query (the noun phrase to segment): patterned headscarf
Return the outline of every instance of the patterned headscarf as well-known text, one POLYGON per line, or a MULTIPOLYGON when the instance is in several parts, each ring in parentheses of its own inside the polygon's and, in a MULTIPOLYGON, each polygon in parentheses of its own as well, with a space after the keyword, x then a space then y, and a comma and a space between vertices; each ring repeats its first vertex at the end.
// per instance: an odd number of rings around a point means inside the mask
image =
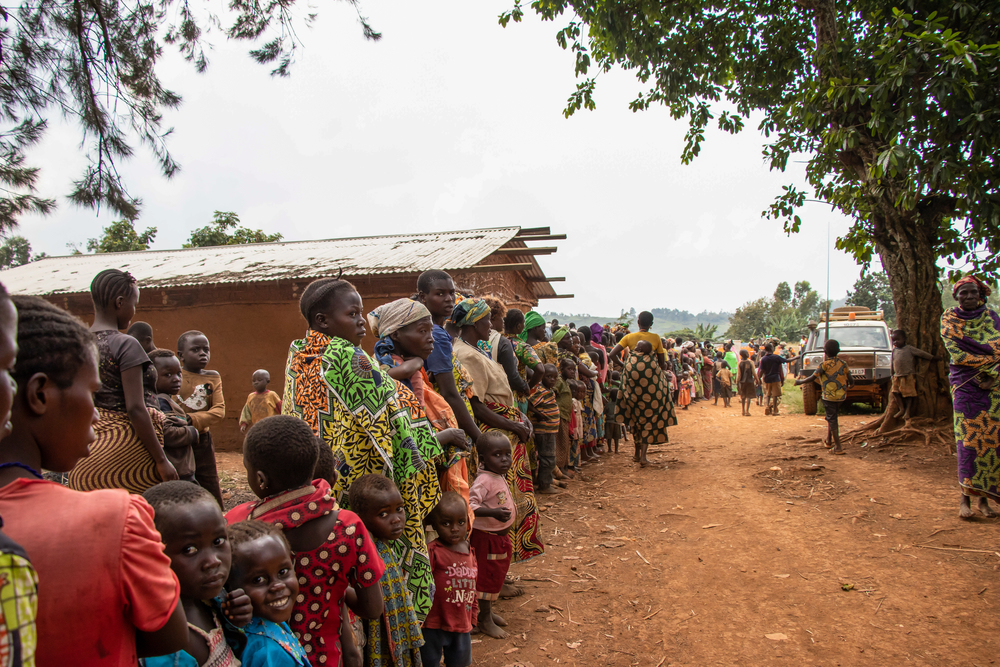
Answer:
POLYGON ((484 300, 478 299, 466 298, 456 305, 451 316, 451 321, 457 326, 461 327, 470 326, 489 315, 490 309, 484 300))
POLYGON ((406 298, 401 298, 378 307, 368 314, 368 320, 375 337, 380 338, 388 336, 402 328, 419 320, 430 317, 429 311, 422 303, 406 298))
POLYGON ((551 342, 557 343, 569 333, 568 327, 564 326, 556 330, 552 335, 551 342))
POLYGON ((983 281, 977 277, 972 275, 969 275, 956 282, 953 288, 953 298, 957 298, 958 291, 961 286, 969 284, 973 284, 977 285, 980 295, 983 300, 987 299, 992 293, 991 288, 983 281))

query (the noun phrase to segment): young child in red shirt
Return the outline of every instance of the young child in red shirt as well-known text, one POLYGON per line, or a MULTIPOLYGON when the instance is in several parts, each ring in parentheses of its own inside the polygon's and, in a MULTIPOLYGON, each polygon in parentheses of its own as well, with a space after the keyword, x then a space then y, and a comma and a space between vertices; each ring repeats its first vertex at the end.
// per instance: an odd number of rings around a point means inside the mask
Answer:
POLYGON ((503 639, 508 636, 502 627, 508 625, 504 619, 492 611, 492 603, 498 598, 511 562, 512 544, 508 533, 515 519, 515 504, 506 477, 512 463, 512 454, 510 442, 507 436, 496 430, 481 435, 476 444, 480 465, 480 470, 470 489, 470 506, 475 516, 470 543, 476 554, 478 572, 476 588, 479 601, 478 626, 481 632, 491 637, 503 639))
POLYGON ((428 667, 438 667, 443 655, 445 667, 468 667, 471 663, 471 633, 476 606, 477 562, 475 552, 468 541, 468 508, 463 498, 457 492, 446 492, 428 517, 428 522, 438 534, 438 538, 428 544, 429 556, 434 577, 435 591, 433 604, 423 625, 424 646, 420 648, 422 663, 428 667))

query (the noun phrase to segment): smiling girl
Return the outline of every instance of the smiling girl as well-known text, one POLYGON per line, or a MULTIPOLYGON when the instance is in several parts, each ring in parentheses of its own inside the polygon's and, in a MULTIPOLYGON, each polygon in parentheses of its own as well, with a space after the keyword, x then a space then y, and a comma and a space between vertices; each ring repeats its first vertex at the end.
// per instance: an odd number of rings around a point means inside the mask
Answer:
POLYGON ((188 640, 183 649, 173 654, 147 659, 144 667, 239 667, 239 663, 228 644, 224 635, 222 619, 223 613, 235 627, 243 627, 251 621, 251 601, 241 589, 233 589, 226 593, 224 588, 230 573, 232 553, 228 540, 227 525, 219 507, 210 492, 191 482, 171 481, 154 486, 145 492, 144 497, 155 510, 155 524, 162 537, 165 553, 180 584, 180 596, 187 620, 188 640))
POLYGON ((232 565, 227 586, 234 589, 242 589, 249 597, 253 610, 253 619, 243 629, 247 642, 242 654, 242 667, 309 667, 306 653, 288 626, 299 590, 299 584, 295 573, 290 546, 281 529, 261 521, 247 520, 229 526, 229 537, 232 550, 232 565))

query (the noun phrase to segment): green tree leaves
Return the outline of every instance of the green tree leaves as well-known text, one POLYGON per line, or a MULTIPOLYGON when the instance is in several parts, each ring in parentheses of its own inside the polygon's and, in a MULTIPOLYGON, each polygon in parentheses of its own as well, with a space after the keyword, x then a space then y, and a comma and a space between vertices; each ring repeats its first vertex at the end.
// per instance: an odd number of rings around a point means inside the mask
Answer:
POLYGON ((5 239, 0 246, 0 269, 6 269, 27 264, 31 259, 31 246, 27 239, 21 236, 12 236, 5 239))
POLYGON ((215 211, 212 224, 193 230, 188 242, 184 244, 184 248, 244 244, 272 242, 280 241, 283 237, 280 233, 267 234, 260 230, 252 230, 239 225, 240 220, 236 213, 215 211))
POLYGON ((882 310, 886 320, 890 327, 895 327, 896 313, 891 290, 888 280, 884 273, 876 273, 865 271, 847 294, 846 304, 865 307, 873 311, 882 310))
POLYGON ((157 227, 149 227, 140 233, 135 228, 135 221, 130 219, 124 219, 112 223, 104 229, 102 235, 98 238, 90 238, 86 245, 88 251, 98 253, 141 251, 147 250, 155 237, 157 232, 157 227))
MULTIPOLYGON (((880 246, 890 253, 899 230, 926 230, 931 240, 922 260, 932 262, 942 256, 990 274, 1000 270, 1000 166, 994 156, 1000 141, 1000 29, 994 0, 863 0, 847 3, 824 0, 739 2, 735 0, 651 3, 640 0, 537 0, 530 5, 543 20, 566 22, 556 35, 559 47, 588 55, 599 72, 618 66, 633 73, 644 88, 629 105, 635 111, 660 103, 689 126, 681 157, 686 163, 697 156, 711 122, 728 132, 739 132, 752 112, 764 115, 759 127, 765 138, 764 155, 772 169, 785 170, 791 155, 805 155, 809 193, 788 185, 764 214, 783 221, 787 233, 801 229, 800 209, 808 198, 831 204, 855 220, 854 227, 837 244, 866 265, 880 246)), ((576 76, 583 78, 564 109, 565 116, 596 105, 594 79, 577 61, 576 76)), ((500 21, 521 20, 520 3, 500 21)))
MULTIPOLYGON (((67 197, 76 205, 96 208, 106 206, 125 219, 137 219, 142 202, 130 193, 117 166, 134 154, 136 143, 145 145, 159 164, 162 175, 170 179, 180 168, 166 147, 170 129, 162 125, 164 112, 181 104, 180 96, 163 85, 158 72, 164 44, 175 46, 199 73, 208 67, 206 52, 212 46, 203 40, 209 26, 223 27, 228 38, 263 44, 250 53, 258 63, 275 64, 272 75, 287 76, 299 41, 295 31, 295 0, 231 0, 232 23, 227 29, 207 5, 194 6, 187 0, 164 0, 154 3, 131 0, 97 0, 57 2, 25 0, 0 9, 3 26, 0 37, 0 233, 13 228, 24 213, 48 213, 54 209, 56 201, 36 194, 38 169, 27 165, 27 151, 39 141, 52 113, 78 122, 88 163, 67 197)), ((364 37, 373 41, 381 37, 359 12, 364 37)), ((316 17, 310 12, 305 22, 316 17)))
POLYGON ((775 291, 772 299, 761 298, 743 305, 730 317, 730 326, 725 335, 727 339, 748 340, 765 336, 772 336, 784 341, 797 340, 805 330, 809 321, 817 319, 820 313, 826 309, 828 301, 821 300, 819 293, 813 289, 808 281, 797 281, 792 289, 787 282, 780 282, 775 291))

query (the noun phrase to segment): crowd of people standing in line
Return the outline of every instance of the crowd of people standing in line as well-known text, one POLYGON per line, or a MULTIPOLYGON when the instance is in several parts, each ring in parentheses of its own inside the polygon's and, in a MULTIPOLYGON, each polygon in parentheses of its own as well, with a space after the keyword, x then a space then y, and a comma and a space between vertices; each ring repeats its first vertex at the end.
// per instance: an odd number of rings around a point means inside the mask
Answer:
POLYGON ((221 375, 211 369, 211 342, 201 330, 182 333, 173 351, 155 345, 152 327, 133 321, 141 293, 132 275, 110 268, 93 279, 94 324, 88 329, 78 318, 40 298, 0 294, 0 370, 10 378, 0 384, 4 434, 0 449, 0 513, 3 517, 4 629, 16 664, 217 665, 410 665, 425 662, 463 667, 471 662, 471 632, 506 636, 493 602, 522 592, 507 577, 509 566, 544 553, 535 495, 555 494, 629 434, 640 444, 635 457, 644 466, 646 445, 666 441, 666 426, 675 420, 658 339, 644 322, 635 334, 600 327, 548 329, 540 314, 510 309, 498 298, 461 295, 445 271, 421 274, 414 298, 398 299, 368 312, 352 283, 332 278, 313 281, 299 299, 307 334, 290 345, 282 397, 269 390, 270 373, 258 369, 240 418, 248 486, 261 500, 224 510, 210 429, 226 416, 221 375), (373 356, 359 346, 370 330, 376 337, 373 356))
MULTIPOLYGON (((632 437, 638 466, 646 468, 648 445, 668 442, 667 430, 692 401, 718 399, 727 407, 735 385, 745 414, 767 397, 766 414, 777 415, 788 359, 775 354, 772 343, 749 350, 658 336, 650 312, 639 314, 636 332, 613 326, 565 326, 505 305, 498 297, 460 294, 448 273, 428 270, 418 278, 415 295, 367 311, 353 284, 333 277, 312 282, 299 299, 307 333, 290 345, 282 397, 268 390, 269 373, 258 369, 241 418, 248 486, 259 499, 224 511, 210 430, 225 414, 221 375, 210 370, 211 341, 199 330, 182 334, 176 352, 156 347, 150 327, 132 323, 140 291, 131 275, 109 268, 91 284, 96 319, 89 331, 75 316, 37 297, 0 295, 0 501, 3 628, 10 664, 83 665, 342 665, 372 667, 471 664, 471 632, 506 637, 494 601, 521 593, 507 577, 510 565, 544 554, 536 496, 559 494, 593 462, 618 451, 620 441, 632 437), (359 346, 370 329, 376 340, 372 356, 359 346), (66 485, 46 479, 41 470, 69 474, 66 485)), ((980 496, 980 511, 991 514, 986 497, 997 497, 996 483, 982 476, 977 413, 997 410, 996 358, 1000 347, 1000 318, 982 304, 990 288, 975 279, 955 285, 960 307, 946 312, 941 327, 952 358, 960 468, 964 513, 971 494, 980 496)), ((840 450, 836 411, 851 377, 832 339, 817 377, 828 414, 830 448, 840 450)))

